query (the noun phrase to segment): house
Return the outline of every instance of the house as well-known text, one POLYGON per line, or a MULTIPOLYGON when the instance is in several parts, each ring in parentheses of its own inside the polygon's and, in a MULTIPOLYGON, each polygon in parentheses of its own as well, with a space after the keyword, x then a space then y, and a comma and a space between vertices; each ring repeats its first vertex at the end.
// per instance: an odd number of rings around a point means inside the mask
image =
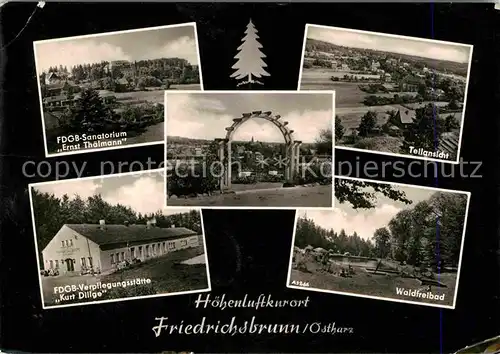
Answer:
POLYGON ((378 62, 372 61, 371 66, 371 70, 375 72, 379 69, 380 69, 380 63, 378 62))
POLYGON ((49 84, 45 86, 45 92, 44 96, 55 96, 64 94, 66 92, 70 85, 66 82, 59 82, 57 83, 49 84))
POLYGON ((199 235, 194 231, 180 227, 163 228, 157 227, 155 222, 151 221, 144 225, 108 225, 101 219, 99 224, 64 224, 42 251, 43 270, 57 269, 62 273, 69 273, 80 272, 91 269, 106 272, 114 270, 120 262, 137 259, 144 261, 181 249, 199 246, 199 235))
POLYGON ((403 127, 413 122, 415 112, 412 110, 407 109, 403 107, 397 111, 397 117, 399 121, 403 127))
POLYGON ((417 92, 419 87, 423 82, 420 78, 415 77, 411 76, 407 76, 404 78, 399 83, 399 90, 402 92, 417 92))
POLYGON ((341 71, 350 71, 350 67, 346 64, 342 64, 341 67, 341 71))
POLYGON ((394 85, 390 83, 385 83, 381 85, 383 89, 387 92, 393 92, 395 89, 395 85, 394 85))
POLYGON ((45 84, 48 85, 61 83, 64 79, 62 76, 54 72, 51 72, 47 74, 45 78, 45 84))

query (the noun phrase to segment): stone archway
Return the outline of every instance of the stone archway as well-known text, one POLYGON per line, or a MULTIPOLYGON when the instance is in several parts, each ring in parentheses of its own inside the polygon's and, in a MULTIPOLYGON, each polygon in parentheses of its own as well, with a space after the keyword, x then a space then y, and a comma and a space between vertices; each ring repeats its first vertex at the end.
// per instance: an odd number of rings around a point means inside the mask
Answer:
POLYGON ((264 112, 260 111, 255 111, 251 113, 243 113, 241 118, 233 118, 233 124, 226 128, 226 137, 222 139, 215 139, 218 144, 218 158, 221 164, 223 173, 220 179, 220 187, 221 191, 227 190, 231 188, 232 170, 232 163, 231 159, 232 153, 232 149, 231 145, 233 136, 237 129, 247 121, 251 119, 264 119, 275 125, 283 135, 285 143, 285 157, 283 161, 285 165, 285 179, 288 184, 293 184, 298 171, 300 154, 300 147, 303 142, 294 140, 293 135, 294 131, 288 128, 288 122, 281 120, 281 115, 273 115, 271 111, 264 112))

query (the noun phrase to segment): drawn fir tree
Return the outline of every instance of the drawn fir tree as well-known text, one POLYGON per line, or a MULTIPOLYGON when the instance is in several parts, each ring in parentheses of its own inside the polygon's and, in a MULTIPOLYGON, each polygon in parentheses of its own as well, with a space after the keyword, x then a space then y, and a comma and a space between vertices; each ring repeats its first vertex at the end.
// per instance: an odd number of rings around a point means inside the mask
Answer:
POLYGON ((261 52, 262 45, 258 41, 259 37, 257 34, 258 32, 250 19, 249 23, 246 28, 245 35, 242 40, 242 44, 237 48, 238 52, 234 58, 238 60, 231 68, 236 70, 230 77, 239 80, 246 79, 246 80, 238 83, 237 86, 248 84, 250 88, 252 84, 258 84, 262 85, 263 83, 254 79, 255 78, 260 78, 264 76, 271 76, 265 69, 268 65, 262 60, 267 56, 261 52))

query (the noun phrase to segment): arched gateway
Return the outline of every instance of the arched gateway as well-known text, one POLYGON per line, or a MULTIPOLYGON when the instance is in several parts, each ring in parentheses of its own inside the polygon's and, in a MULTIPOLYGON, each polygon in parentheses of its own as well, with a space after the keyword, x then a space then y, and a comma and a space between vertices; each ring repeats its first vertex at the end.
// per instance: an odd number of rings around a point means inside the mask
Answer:
POLYGON ((256 118, 264 119, 274 124, 280 131, 284 137, 286 149, 286 155, 284 161, 281 162, 281 165, 285 164, 285 179, 287 183, 293 183, 298 170, 299 162, 301 141, 295 141, 293 138, 293 130, 288 129, 288 122, 280 120, 281 115, 273 115, 271 111, 264 112, 260 111, 255 111, 251 113, 243 113, 241 118, 233 118, 233 124, 229 127, 225 128, 227 132, 225 139, 215 139, 218 144, 218 156, 223 168, 223 172, 220 181, 220 186, 221 190, 226 190, 231 188, 232 167, 231 162, 232 151, 231 144, 235 131, 248 120, 256 118))

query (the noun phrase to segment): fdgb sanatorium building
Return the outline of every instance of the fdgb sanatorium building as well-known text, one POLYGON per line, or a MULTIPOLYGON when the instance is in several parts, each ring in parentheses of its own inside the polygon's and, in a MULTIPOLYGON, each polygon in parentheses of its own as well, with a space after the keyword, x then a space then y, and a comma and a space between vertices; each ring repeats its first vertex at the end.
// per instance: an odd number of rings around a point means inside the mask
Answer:
POLYGON ((99 224, 64 224, 53 238, 42 251, 43 265, 43 270, 58 269, 61 274, 93 270, 95 271, 108 272, 116 269, 120 262, 137 260, 143 261, 163 255, 177 250, 199 246, 199 234, 189 229, 180 227, 161 228, 156 226, 154 222, 149 222, 145 225, 128 224, 120 225, 108 225, 101 219, 99 224))

